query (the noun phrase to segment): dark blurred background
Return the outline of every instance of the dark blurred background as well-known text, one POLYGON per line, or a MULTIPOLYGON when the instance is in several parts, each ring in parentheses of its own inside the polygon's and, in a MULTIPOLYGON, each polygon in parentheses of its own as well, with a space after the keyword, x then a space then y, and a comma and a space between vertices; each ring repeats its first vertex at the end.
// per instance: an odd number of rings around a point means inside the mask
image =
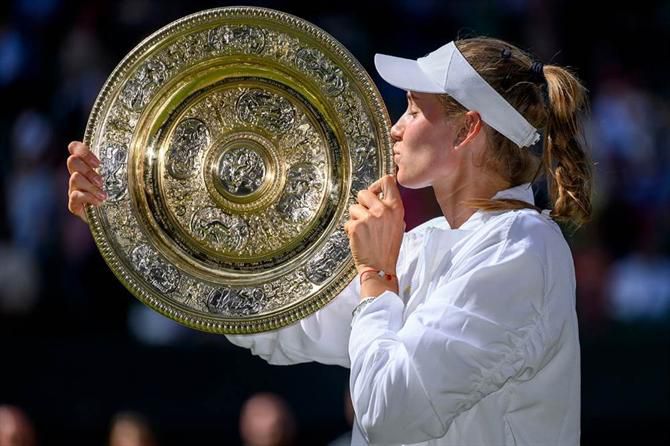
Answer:
MULTIPOLYGON (((142 38, 179 17, 204 9, 229 5, 215 1, 101 0, 93 2, 58 0, 4 0, 0 5, 0 398, 0 425, 10 423, 35 432, 38 444, 106 445, 113 436, 137 437, 142 445, 240 445, 240 413, 249 415, 252 430, 286 425, 286 444, 328 445, 349 430, 345 407, 348 370, 314 364, 275 368, 227 342, 226 338, 185 329, 140 304, 115 278, 98 253, 86 225, 67 213, 67 143, 83 137, 86 120, 101 86, 114 67, 142 38)), ((313 2, 268 0, 252 3, 292 13, 318 25, 344 44, 370 73, 383 94, 393 121, 404 112, 404 93, 384 84, 373 70, 374 52, 416 58, 459 36, 489 35, 505 39, 535 53, 542 61, 574 67, 590 91, 593 113, 586 126, 595 166, 594 221, 575 233, 567 233, 576 264, 582 352, 582 444, 664 444, 669 439, 670 373, 670 117, 668 71, 670 67, 670 2, 638 1, 616 6, 610 2, 515 0, 414 0, 313 2)), ((438 213, 431 191, 404 191, 408 229, 438 213)))

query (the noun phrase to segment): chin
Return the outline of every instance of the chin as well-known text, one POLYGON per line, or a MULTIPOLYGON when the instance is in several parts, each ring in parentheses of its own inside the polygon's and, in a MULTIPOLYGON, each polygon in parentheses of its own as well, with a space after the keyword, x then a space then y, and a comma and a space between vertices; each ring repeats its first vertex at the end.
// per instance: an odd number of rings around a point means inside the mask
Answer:
POLYGON ((396 180, 398 184, 405 188, 410 189, 419 189, 424 188, 430 186, 430 184, 424 181, 419 178, 414 178, 410 175, 406 175, 404 171, 397 167, 396 172, 396 180))

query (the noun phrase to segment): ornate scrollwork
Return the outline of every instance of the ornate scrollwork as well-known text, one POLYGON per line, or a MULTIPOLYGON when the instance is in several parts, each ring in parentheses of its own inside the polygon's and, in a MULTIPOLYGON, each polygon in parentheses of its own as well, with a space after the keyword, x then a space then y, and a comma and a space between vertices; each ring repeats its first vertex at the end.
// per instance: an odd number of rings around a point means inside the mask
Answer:
POLYGON ((376 153, 377 149, 368 136, 359 136, 356 140, 352 152, 352 166, 354 170, 352 189, 357 190, 361 190, 366 188, 376 180, 377 164, 376 153))
POLYGON ((153 286, 162 293, 169 293, 175 290, 179 286, 180 275, 179 271, 173 266, 160 259, 156 253, 147 245, 139 245, 132 250, 130 257, 132 262, 138 272, 153 286))
POLYGON ((177 126, 169 148, 167 164, 167 168, 170 175, 177 179, 183 179, 187 178, 196 172, 199 165, 199 154, 209 145, 210 139, 210 133, 205 123, 197 119, 190 118, 180 122, 177 126))
POLYGON ((258 54, 262 52, 265 46, 265 32, 261 29, 254 27, 245 25, 239 26, 234 26, 224 25, 209 31, 207 42, 213 48, 220 51, 229 48, 246 53, 258 54))
POLYGON ((341 69, 335 65, 319 51, 313 48, 301 48, 296 55, 296 63, 300 68, 309 72, 323 83, 326 93, 331 96, 335 96, 341 94, 345 87, 345 81, 341 69))
POLYGON ((218 208, 208 207, 200 210, 193 214, 190 227, 193 235, 198 239, 207 241, 214 247, 228 251, 240 251, 246 244, 250 234, 249 227, 241 216, 227 214, 218 208))
POLYGON ((232 289, 230 288, 220 288, 211 291, 206 300, 207 307, 210 312, 220 314, 232 316, 248 316, 257 314, 263 310, 266 299, 262 290, 257 288, 232 289))
POLYGON ((266 169, 263 160, 256 151, 243 147, 236 147, 224 153, 221 160, 218 171, 221 182, 225 189, 230 193, 237 196, 242 196, 247 195, 257 190, 262 184, 264 180, 266 169))
POLYGON ((319 195, 322 185, 322 175, 314 165, 306 163, 299 163, 289 168, 287 174, 287 180, 283 195, 277 205, 277 210, 283 218, 292 222, 303 222, 310 218, 314 213, 318 205, 319 195))
POLYGON ((131 79, 125 85, 119 98, 124 106, 133 111, 139 111, 148 103, 154 92, 167 78, 167 71, 166 67, 162 62, 150 60, 140 67, 131 79))
POLYGON ((294 123, 296 118, 296 112, 294 108, 287 99, 279 95, 260 89, 250 89, 242 94, 239 98, 236 104, 237 117, 244 123, 254 125, 265 129, 275 134, 281 134, 290 130, 294 123))
POLYGON ((306 276, 309 281, 317 285, 321 284, 334 275, 335 270, 341 266, 341 262, 349 255, 348 239, 343 231, 339 230, 333 234, 325 246, 325 248, 308 263, 305 269, 306 276))
POLYGON ((108 196, 108 200, 112 202, 117 202, 124 198, 127 194, 127 150, 124 145, 116 143, 110 143, 105 145, 103 150, 102 165, 100 173, 103 178, 104 189, 108 196))

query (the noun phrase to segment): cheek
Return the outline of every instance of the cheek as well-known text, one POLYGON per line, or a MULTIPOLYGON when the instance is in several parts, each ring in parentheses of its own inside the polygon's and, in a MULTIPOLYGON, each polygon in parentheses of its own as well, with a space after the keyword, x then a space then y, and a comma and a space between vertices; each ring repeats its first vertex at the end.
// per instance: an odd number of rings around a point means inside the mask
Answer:
POLYGON ((414 157, 426 160, 430 160, 438 158, 447 150, 450 135, 442 129, 439 129, 426 120, 422 120, 407 128, 403 140, 408 150, 414 157))
POLYGON ((407 126, 403 135, 403 142, 406 147, 414 152, 415 151, 427 145, 430 141, 430 127, 425 120, 419 120, 408 125, 407 126))
POLYGON ((407 127, 403 136, 401 151, 402 155, 398 165, 398 181, 402 186, 414 189, 430 186, 436 178, 443 176, 450 170, 449 142, 453 135, 443 128, 437 128, 426 120, 407 127))
POLYGON ((425 138, 425 135, 420 132, 411 132, 405 134, 401 151, 401 156, 398 162, 397 179, 402 186, 413 189, 427 186, 427 179, 431 174, 430 172, 433 162, 432 158, 434 154, 431 152, 434 150, 425 138))

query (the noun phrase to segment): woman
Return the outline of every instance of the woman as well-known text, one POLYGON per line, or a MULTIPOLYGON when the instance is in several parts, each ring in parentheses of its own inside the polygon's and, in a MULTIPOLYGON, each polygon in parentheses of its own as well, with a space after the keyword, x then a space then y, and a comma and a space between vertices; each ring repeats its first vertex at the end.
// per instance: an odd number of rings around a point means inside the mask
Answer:
MULTIPOLYGON (((287 364, 312 360, 351 367, 350 387, 356 418, 353 444, 501 445, 506 444, 579 444, 580 372, 574 272, 570 251, 555 220, 582 225, 590 216, 590 166, 581 141, 580 111, 586 108, 585 90, 573 75, 558 66, 543 66, 526 53, 505 42, 485 37, 453 41, 417 61, 380 55, 374 59, 380 75, 391 84, 407 91, 408 108, 392 129, 397 175, 384 177, 360 194, 345 226, 359 275, 337 298, 315 314, 281 330, 250 336, 228 336, 234 343, 247 347, 273 364, 287 364), (408 188, 433 187, 443 215, 404 234, 403 207, 395 181, 408 188), (541 212, 534 204, 531 183, 542 169, 546 174, 554 210, 541 212), (544 133, 541 156, 529 150, 540 138, 538 128, 544 133)), ((70 210, 83 218, 83 203, 98 204, 99 178, 92 169, 97 162, 82 143, 70 145, 70 210)))

